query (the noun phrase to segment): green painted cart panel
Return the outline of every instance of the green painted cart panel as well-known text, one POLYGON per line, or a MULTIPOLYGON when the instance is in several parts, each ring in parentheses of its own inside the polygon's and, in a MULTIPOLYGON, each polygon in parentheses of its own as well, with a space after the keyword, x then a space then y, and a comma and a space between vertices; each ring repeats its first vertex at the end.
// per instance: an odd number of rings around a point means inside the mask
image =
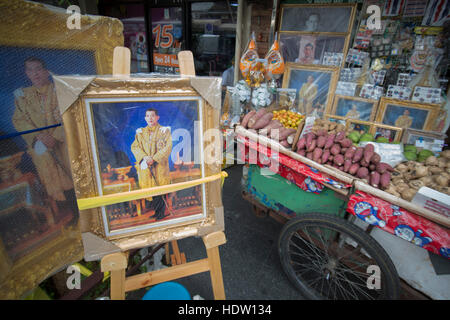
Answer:
POLYGON ((326 188, 319 194, 304 191, 293 183, 286 179, 276 174, 270 175, 261 174, 261 168, 256 165, 249 165, 247 184, 245 191, 255 198, 259 202, 265 206, 276 211, 281 211, 291 216, 295 216, 295 214, 314 212, 326 213, 343 216, 346 212, 340 209, 347 204, 345 200, 338 198, 333 190, 326 188))

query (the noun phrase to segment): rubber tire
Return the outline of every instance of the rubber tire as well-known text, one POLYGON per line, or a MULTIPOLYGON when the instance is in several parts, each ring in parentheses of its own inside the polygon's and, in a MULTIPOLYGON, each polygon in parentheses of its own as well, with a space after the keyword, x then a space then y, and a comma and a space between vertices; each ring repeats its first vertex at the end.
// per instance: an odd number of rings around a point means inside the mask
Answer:
POLYGON ((298 279, 290 265, 288 251, 288 238, 302 226, 314 226, 331 227, 348 234, 363 247, 372 258, 377 262, 381 272, 384 276, 384 280, 387 284, 387 296, 382 298, 385 300, 395 300, 399 298, 400 290, 400 282, 398 274, 392 261, 386 252, 378 242, 363 230, 345 219, 328 214, 318 213, 304 213, 285 224, 280 234, 278 241, 278 248, 280 260, 282 267, 289 279, 305 298, 312 300, 320 300, 324 298, 318 296, 312 290, 298 279))

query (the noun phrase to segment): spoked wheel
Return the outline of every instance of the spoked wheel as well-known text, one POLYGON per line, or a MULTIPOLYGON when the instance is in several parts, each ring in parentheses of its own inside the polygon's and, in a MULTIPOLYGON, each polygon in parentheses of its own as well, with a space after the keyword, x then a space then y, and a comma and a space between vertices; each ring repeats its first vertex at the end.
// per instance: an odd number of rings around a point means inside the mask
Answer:
POLYGON ((288 277, 306 298, 311 299, 348 300, 362 300, 397 299, 399 295, 399 278, 395 267, 386 252, 372 237, 350 222, 341 218, 325 214, 316 213, 304 214, 288 222, 283 228, 278 241, 278 247, 282 266, 288 277))

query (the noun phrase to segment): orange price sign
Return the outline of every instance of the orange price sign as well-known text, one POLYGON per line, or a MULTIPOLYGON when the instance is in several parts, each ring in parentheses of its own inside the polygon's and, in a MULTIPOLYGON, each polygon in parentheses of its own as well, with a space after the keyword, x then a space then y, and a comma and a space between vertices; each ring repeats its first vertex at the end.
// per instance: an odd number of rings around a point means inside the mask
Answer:
POLYGON ((168 48, 172 46, 174 40, 173 36, 171 32, 173 30, 173 26, 172 24, 168 24, 161 26, 161 24, 158 24, 157 26, 152 29, 152 33, 156 35, 155 43, 154 44, 156 48, 168 48))

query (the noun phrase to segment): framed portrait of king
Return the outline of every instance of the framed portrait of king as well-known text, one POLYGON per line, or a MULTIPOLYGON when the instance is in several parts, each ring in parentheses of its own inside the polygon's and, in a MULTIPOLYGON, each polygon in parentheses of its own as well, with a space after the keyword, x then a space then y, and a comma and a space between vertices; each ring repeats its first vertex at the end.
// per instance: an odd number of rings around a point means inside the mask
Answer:
MULTIPOLYGON (((125 249, 130 247, 135 239, 141 247, 144 240, 148 245, 175 239, 186 231, 189 236, 206 228, 220 226, 221 217, 217 209, 222 208, 221 201, 220 180, 199 183, 198 181, 221 173, 221 148, 217 145, 216 159, 207 157, 211 144, 208 133, 215 133, 219 123, 219 108, 212 107, 208 100, 191 85, 191 79, 173 78, 157 78, 120 80, 104 78, 95 78, 62 115, 69 142, 68 149, 83 228, 82 232, 91 232, 125 249), (88 202, 93 199, 108 200, 97 205, 85 207, 81 204, 86 198, 88 202), (153 190, 161 190, 158 194, 146 195, 153 190), (181 184, 187 185, 180 189, 172 189, 181 184), (124 197, 139 195, 128 201, 124 197)), ((213 143, 222 143, 217 137, 213 143)))
POLYGON ((67 23, 69 15, 57 8, 29 1, 13 0, 0 2, 0 106, 3 112, 0 121, 0 139, 2 146, 0 156, 0 215, 0 286, 0 298, 16 298, 68 263, 72 263, 82 258, 83 251, 80 233, 78 229, 79 217, 71 174, 64 131, 55 91, 53 76, 67 74, 110 74, 112 70, 112 60, 114 47, 123 45, 122 24, 117 19, 80 15, 80 28, 69 29, 67 23), (24 264, 33 265, 32 277, 24 277, 19 270, 23 270, 24 264), (3 279, 10 279, 6 284, 3 279))

